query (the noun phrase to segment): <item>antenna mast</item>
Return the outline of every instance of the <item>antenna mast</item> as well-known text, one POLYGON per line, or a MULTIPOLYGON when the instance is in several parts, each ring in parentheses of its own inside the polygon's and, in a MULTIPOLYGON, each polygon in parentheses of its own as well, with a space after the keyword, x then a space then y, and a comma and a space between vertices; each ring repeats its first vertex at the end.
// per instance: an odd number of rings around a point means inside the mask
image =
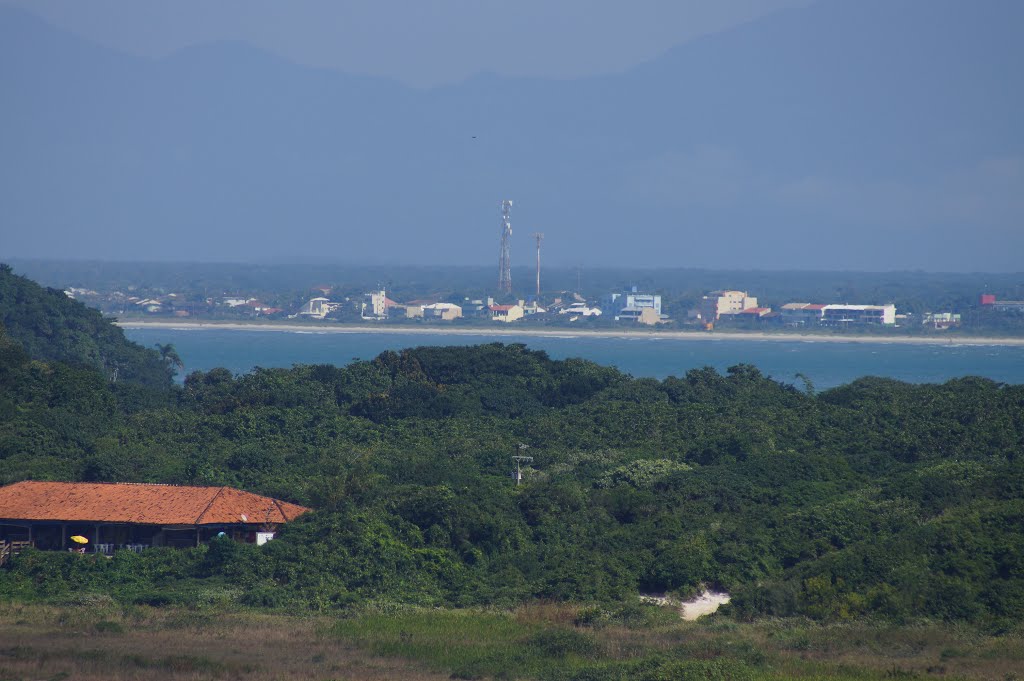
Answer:
POLYGON ((501 230, 501 243, 499 261, 499 278, 498 287, 500 291, 507 293, 511 293, 512 287, 511 281, 510 244, 510 239, 512 231, 510 217, 510 213, 512 205, 512 200, 503 200, 501 206, 502 211, 501 230))
POLYGON ((540 232, 536 232, 532 235, 536 240, 536 297, 539 305, 539 301, 541 292, 541 242, 544 238, 544 234, 540 232))

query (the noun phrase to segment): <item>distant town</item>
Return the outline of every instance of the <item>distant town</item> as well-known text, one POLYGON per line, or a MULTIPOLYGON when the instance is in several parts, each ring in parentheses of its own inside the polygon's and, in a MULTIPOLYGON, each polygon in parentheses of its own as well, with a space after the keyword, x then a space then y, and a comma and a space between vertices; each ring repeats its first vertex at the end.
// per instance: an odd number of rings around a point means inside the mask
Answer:
POLYGON ((243 293, 197 297, 194 291, 139 294, 130 290, 101 291, 74 287, 65 289, 65 294, 121 318, 179 319, 248 321, 302 321, 313 323, 501 324, 557 326, 635 326, 713 330, 717 328, 754 329, 915 329, 946 330, 959 328, 968 314, 993 319, 1024 320, 1024 300, 1003 300, 992 294, 981 294, 970 310, 940 310, 902 314, 893 302, 857 301, 846 303, 826 303, 801 300, 785 302, 775 308, 760 304, 756 292, 725 289, 708 291, 691 307, 674 316, 666 313, 661 295, 633 287, 590 297, 568 290, 548 296, 511 298, 506 295, 439 299, 436 295, 396 301, 384 287, 359 294, 338 295, 332 285, 314 284, 306 297, 286 305, 243 293))

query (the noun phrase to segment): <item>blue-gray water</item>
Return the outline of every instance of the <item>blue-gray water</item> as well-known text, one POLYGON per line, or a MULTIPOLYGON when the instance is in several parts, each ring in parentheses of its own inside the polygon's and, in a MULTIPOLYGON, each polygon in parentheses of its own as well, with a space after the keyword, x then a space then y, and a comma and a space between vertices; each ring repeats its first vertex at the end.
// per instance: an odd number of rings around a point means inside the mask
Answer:
MULTIPOLYGON (((635 376, 662 378, 671 375, 681 375, 690 369, 709 365, 721 371, 738 363, 754 364, 764 373, 780 381, 801 384, 795 373, 806 374, 818 388, 834 387, 866 375, 884 376, 911 382, 940 382, 966 375, 977 375, 1008 383, 1024 384, 1024 346, 930 345, 788 341, 764 342, 733 340, 676 340, 668 338, 629 338, 502 336, 499 340, 505 343, 521 342, 533 349, 544 350, 553 358, 580 357, 616 367, 635 376)), ((257 367, 289 367, 294 364, 347 364, 356 359, 369 360, 385 350, 428 345, 471 345, 495 340, 487 336, 267 331, 148 329, 126 329, 127 337, 150 348, 156 343, 172 343, 186 363, 186 372, 224 366, 237 374, 257 367)))

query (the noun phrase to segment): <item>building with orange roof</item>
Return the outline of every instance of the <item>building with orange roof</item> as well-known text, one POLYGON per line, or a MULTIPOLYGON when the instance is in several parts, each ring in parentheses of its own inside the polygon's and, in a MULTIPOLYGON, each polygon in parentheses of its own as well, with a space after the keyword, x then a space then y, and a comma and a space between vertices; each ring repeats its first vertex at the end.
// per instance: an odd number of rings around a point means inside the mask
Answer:
POLYGON ((278 527, 311 510, 302 506, 228 487, 209 487, 132 483, 83 483, 25 481, 0 487, 0 542, 28 542, 42 550, 61 550, 73 547, 70 537, 86 537, 88 551, 109 554, 119 548, 138 550, 151 546, 194 547, 221 534, 246 542, 261 544, 272 538, 278 527))

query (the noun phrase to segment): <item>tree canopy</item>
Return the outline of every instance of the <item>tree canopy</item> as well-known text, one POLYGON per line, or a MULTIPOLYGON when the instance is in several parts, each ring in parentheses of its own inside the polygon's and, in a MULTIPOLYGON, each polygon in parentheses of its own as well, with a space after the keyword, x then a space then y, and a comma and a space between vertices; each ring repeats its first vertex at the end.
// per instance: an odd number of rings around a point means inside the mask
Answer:
POLYGON ((100 591, 131 602, 193 601, 227 584, 238 603, 330 609, 363 600, 455 605, 508 604, 536 598, 592 601, 635 598, 638 591, 689 593, 706 584, 730 590, 732 612, 741 617, 798 615, 828 620, 863 616, 1009 622, 1024 614, 1024 388, 968 376, 939 385, 916 385, 869 377, 817 394, 771 380, 749 365, 737 365, 723 375, 708 367, 662 381, 638 379, 583 360, 557 361, 521 345, 407 349, 341 368, 325 365, 260 370, 236 377, 224 369, 189 374, 181 386, 126 388, 93 362, 57 360, 12 335, 0 338, 0 483, 34 479, 159 482, 234 486, 312 506, 316 511, 285 527, 277 539, 262 547, 220 542, 186 552, 159 549, 97 561, 59 554, 27 553, 0 572, 0 595, 53 598, 72 590, 100 591), (521 443, 534 458, 518 487, 510 476, 521 443))

